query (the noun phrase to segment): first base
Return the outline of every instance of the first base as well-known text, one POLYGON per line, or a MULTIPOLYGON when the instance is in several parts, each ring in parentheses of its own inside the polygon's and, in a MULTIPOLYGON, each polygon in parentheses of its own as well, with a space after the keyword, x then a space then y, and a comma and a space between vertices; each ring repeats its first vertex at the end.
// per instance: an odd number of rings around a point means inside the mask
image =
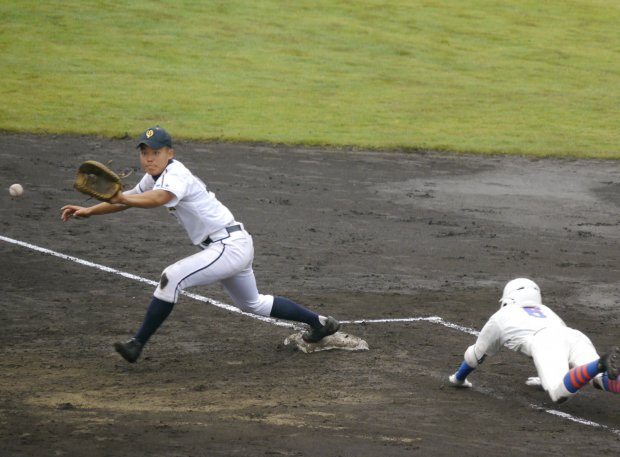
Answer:
POLYGON ((338 349, 352 351, 362 351, 369 350, 369 347, 366 341, 358 337, 349 334, 338 332, 326 337, 316 343, 309 343, 304 341, 302 337, 302 333, 296 333, 289 336, 284 340, 284 345, 294 345, 300 350, 305 353, 311 353, 320 351, 338 349))

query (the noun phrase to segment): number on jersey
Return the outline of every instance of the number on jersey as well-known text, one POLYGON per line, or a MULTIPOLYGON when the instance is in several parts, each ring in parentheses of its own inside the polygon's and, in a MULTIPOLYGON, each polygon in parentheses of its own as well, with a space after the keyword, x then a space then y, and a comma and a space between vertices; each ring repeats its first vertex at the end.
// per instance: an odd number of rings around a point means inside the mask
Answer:
POLYGON ((539 306, 535 306, 531 307, 523 307, 522 309, 530 315, 530 316, 538 318, 545 318, 547 317, 543 312, 539 306))

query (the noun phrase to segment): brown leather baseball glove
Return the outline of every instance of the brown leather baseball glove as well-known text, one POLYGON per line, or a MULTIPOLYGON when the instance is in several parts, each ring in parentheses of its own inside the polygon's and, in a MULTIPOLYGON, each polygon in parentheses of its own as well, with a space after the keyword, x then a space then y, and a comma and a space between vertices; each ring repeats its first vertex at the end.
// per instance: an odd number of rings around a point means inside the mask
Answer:
POLYGON ((80 192, 95 198, 101 201, 108 201, 122 189, 122 184, 121 179, 117 174, 102 163, 92 160, 84 161, 79 167, 74 182, 74 188, 80 192))

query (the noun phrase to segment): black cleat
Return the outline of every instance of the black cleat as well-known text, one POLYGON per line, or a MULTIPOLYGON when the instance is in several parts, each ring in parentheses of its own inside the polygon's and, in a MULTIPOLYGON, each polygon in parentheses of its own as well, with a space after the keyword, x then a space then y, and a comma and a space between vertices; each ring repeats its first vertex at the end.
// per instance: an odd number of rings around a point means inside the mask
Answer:
POLYGON ((602 366, 607 373, 610 380, 616 380, 620 374, 620 348, 615 347, 607 354, 605 354, 600 358, 600 362, 602 366))
POLYGON ((315 343, 319 341, 325 337, 333 334, 337 332, 340 327, 340 323, 334 318, 328 315, 325 325, 317 328, 313 328, 303 333, 302 338, 305 342, 310 343, 315 343))
POLYGON ((140 355, 142 350, 143 346, 139 341, 133 338, 125 342, 118 342, 114 343, 114 348, 127 362, 132 363, 136 362, 140 355))

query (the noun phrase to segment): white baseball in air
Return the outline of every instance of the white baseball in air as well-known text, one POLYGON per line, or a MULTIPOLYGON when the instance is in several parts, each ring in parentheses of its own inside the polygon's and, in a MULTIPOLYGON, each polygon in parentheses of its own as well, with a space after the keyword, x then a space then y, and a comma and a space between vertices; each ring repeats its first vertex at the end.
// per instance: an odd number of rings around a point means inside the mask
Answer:
POLYGON ((23 188, 21 184, 15 183, 16 184, 12 184, 9 188, 9 192, 11 196, 16 197, 21 196, 23 193, 23 188))

